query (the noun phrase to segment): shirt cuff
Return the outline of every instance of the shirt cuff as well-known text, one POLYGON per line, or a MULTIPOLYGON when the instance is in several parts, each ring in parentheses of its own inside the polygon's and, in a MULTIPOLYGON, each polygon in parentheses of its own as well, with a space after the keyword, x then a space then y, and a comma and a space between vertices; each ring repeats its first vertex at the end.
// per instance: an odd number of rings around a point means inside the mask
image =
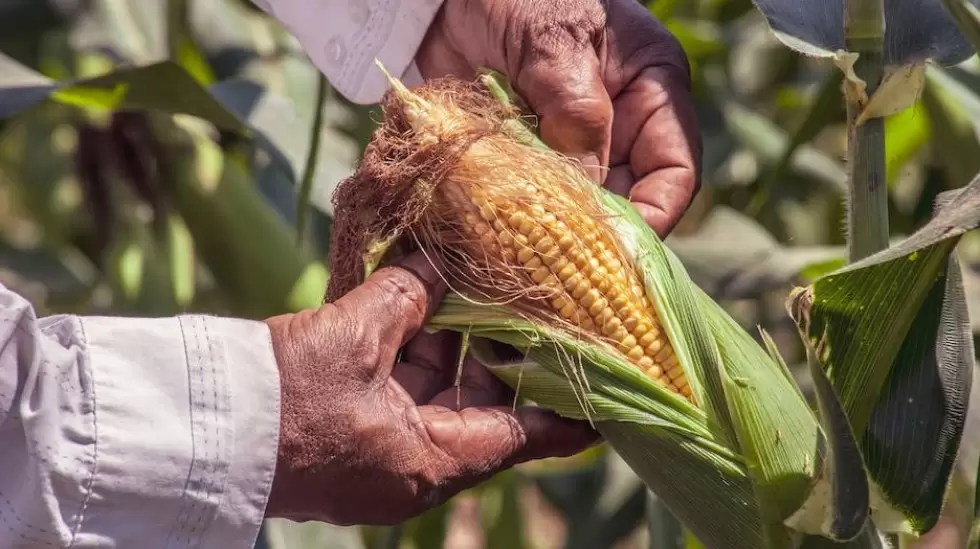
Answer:
POLYGON ((375 59, 379 59, 390 73, 400 76, 409 87, 421 83, 421 76, 413 59, 443 0, 321 0, 313 3, 308 0, 252 0, 255 4, 277 19, 294 35, 317 68, 325 74, 332 86, 349 100, 359 104, 375 103, 381 99, 388 86, 383 74, 374 64, 375 59))
POLYGON ((90 502, 75 546, 100 547, 108 540, 118 547, 137 547, 152 539, 154 544, 221 549, 253 546, 262 522, 275 468, 279 426, 279 376, 268 328, 263 322, 190 315, 164 319, 140 319, 85 317, 82 322, 90 364, 95 417, 97 464, 92 478, 90 502))

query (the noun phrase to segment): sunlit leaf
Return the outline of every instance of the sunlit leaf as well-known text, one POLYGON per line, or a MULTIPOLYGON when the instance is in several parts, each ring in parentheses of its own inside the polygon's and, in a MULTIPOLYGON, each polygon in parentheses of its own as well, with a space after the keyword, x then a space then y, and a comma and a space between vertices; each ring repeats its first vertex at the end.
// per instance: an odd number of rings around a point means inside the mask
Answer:
POLYGON ((696 233, 689 236, 668 238, 667 243, 682 261, 696 283, 716 299, 742 299, 755 297, 769 291, 786 290, 806 273, 821 265, 847 257, 843 247, 799 247, 783 246, 754 220, 728 208, 719 206, 715 208, 696 233))
POLYGON ((763 205, 769 198, 776 186, 780 184, 789 176, 793 158, 798 149, 813 138, 822 130, 834 121, 834 115, 841 110, 841 95, 840 88, 843 76, 839 71, 828 71, 802 121, 793 133, 788 144, 783 149, 779 159, 768 167, 756 195, 748 208, 749 212, 756 213, 760 211, 763 205))
POLYGON ((947 9, 962 34, 973 46, 976 50, 980 51, 980 10, 978 10, 977 4, 968 0, 939 0, 943 7, 947 9))
POLYGON ((887 145, 885 151, 886 173, 889 186, 893 185, 904 168, 911 159, 928 144, 930 137, 928 112, 919 103, 900 113, 889 117, 885 121, 885 141, 887 145))
POLYGON ((967 187, 947 196, 948 202, 928 224, 900 244, 822 278, 804 290, 794 294, 791 312, 839 397, 861 446, 864 462, 881 496, 871 504, 876 525, 886 531, 927 531, 937 522, 965 421, 966 402, 972 382, 973 346, 958 265, 951 255, 959 236, 980 225, 980 178, 967 187))
POLYGON ((357 529, 341 527, 314 521, 306 522, 294 522, 284 519, 267 519, 264 523, 257 549, 369 549, 362 541, 357 529))
MULTIPOLYGON (((885 5, 884 63, 889 66, 902 67, 929 59, 947 65, 955 64, 964 60, 974 53, 970 43, 960 34, 956 24, 949 16, 939 0, 888 0, 885 5)), ((829 57, 841 50, 846 50, 844 36, 844 0, 753 0, 758 9, 762 12, 776 36, 788 46, 807 55, 829 57)), ((980 5, 980 0, 968 0, 972 6, 980 5)))
MULTIPOLYGON (((737 103, 730 101, 723 108, 730 132, 763 162, 772 165, 778 164, 783 153, 790 145, 790 138, 777 126, 759 114, 737 103)), ((837 193, 846 190, 846 174, 842 165, 819 150, 806 145, 800 145, 790 163, 790 167, 795 171, 813 178, 837 193)))
MULTIPOLYGON (((234 79, 221 82, 211 87, 210 92, 253 129, 259 145, 266 153, 267 159, 257 158, 255 167, 260 184, 275 185, 274 178, 282 178, 291 185, 282 189, 289 195, 289 206, 284 212, 286 219, 295 220, 295 207, 292 201, 299 183, 306 170, 312 142, 309 136, 315 117, 305 117, 296 111, 300 108, 284 97, 264 89, 255 82, 243 79, 234 79)), ((325 101, 320 139, 314 159, 310 202, 320 210, 328 213, 332 211, 331 195, 336 185, 351 174, 360 152, 355 142, 337 129, 349 114, 337 101, 325 101)))
POLYGON ((950 73, 937 67, 931 67, 927 75, 927 80, 922 99, 922 106, 929 119, 930 131, 934 144, 934 150, 947 176, 949 186, 960 186, 971 180, 980 169, 980 144, 977 139, 975 128, 980 118, 980 98, 963 83, 951 77, 950 73))
POLYGON ((191 33, 190 24, 190 0, 166 0, 166 8, 167 12, 166 25, 167 39, 170 59, 179 65, 199 83, 203 86, 209 86, 215 82, 215 77, 212 70, 191 33))
POLYGON ((177 114, 186 114, 202 118, 222 128, 247 134, 248 128, 184 70, 174 63, 166 61, 142 67, 123 68, 106 75, 74 82, 55 82, 33 72, 0 52, 0 118, 7 118, 51 98, 77 106, 87 106, 101 108, 119 108, 148 109, 177 114))

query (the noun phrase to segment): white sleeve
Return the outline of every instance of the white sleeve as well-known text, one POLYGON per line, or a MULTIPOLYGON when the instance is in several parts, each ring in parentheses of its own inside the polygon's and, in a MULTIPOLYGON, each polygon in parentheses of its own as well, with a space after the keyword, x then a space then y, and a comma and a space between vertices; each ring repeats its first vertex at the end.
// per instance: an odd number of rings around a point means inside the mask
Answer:
POLYGON ((289 32, 294 35, 313 62, 326 76, 332 86, 352 102, 366 104, 378 102, 388 87, 384 78, 373 62, 377 57, 392 74, 399 76, 409 86, 421 84, 421 76, 413 59, 443 0, 251 0, 260 8, 280 21, 289 32))
POLYGON ((218 549, 252 548, 262 521, 276 463, 279 421, 279 378, 268 330, 264 323, 196 315, 154 319, 63 316, 37 318, 29 302, 0 285, 0 547, 7 549, 104 549, 150 547, 218 549))

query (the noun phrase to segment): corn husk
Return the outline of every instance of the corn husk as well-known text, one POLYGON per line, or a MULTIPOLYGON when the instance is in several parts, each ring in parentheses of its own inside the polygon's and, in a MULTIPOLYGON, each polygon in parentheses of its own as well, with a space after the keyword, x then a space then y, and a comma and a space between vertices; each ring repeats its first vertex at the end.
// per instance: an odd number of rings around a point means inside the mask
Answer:
POLYGON ((817 413, 810 409, 767 335, 762 346, 690 280, 681 263, 626 201, 594 185, 583 185, 584 171, 568 172, 569 160, 545 148, 527 130, 495 81, 485 78, 478 85, 439 80, 410 92, 396 81, 383 104, 385 119, 354 176, 340 185, 334 198, 336 213, 330 261, 333 274, 327 300, 337 299, 362 281, 380 260, 419 247, 443 270, 452 289, 427 328, 465 333, 473 355, 524 397, 568 417, 591 421, 616 451, 708 549, 779 549, 799 546, 807 533, 837 538, 834 494, 827 496, 835 461, 817 413), (616 238, 619 253, 639 275, 693 390, 693 403, 647 376, 614 347, 581 332, 535 305, 534 297, 499 281, 512 279, 500 266, 458 251, 466 242, 446 244, 445 217, 453 215, 438 199, 447 186, 479 191, 513 183, 519 177, 557 195, 568 193, 616 238), (513 361, 496 355, 491 340, 519 349, 523 358, 513 361), (509 152, 506 158, 490 158, 473 152, 497 145, 509 152))

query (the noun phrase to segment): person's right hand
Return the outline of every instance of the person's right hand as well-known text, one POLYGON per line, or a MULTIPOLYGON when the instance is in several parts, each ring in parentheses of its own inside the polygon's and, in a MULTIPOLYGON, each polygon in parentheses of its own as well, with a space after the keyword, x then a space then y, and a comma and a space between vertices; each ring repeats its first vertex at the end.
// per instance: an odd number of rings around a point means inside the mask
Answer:
POLYGON ((564 419, 549 411, 535 407, 512 408, 513 392, 473 359, 464 362, 460 387, 453 386, 458 358, 458 338, 454 333, 417 334, 446 292, 444 282, 421 254, 416 253, 396 265, 376 271, 366 282, 338 300, 319 309, 267 319, 281 376, 281 424, 278 461, 266 515, 299 521, 316 520, 341 525, 396 524, 440 504, 458 492, 486 480, 498 472, 523 461, 576 454, 599 439, 587 423, 564 419))

